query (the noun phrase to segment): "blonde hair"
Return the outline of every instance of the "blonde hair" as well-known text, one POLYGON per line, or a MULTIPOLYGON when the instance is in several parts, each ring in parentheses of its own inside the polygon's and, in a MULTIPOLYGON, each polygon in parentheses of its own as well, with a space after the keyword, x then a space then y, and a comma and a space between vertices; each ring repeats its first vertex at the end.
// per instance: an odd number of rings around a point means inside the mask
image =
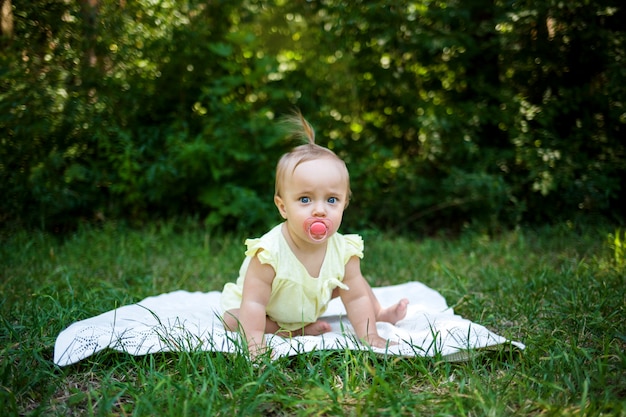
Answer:
POLYGON ((280 193, 282 185, 286 176, 292 174, 300 164, 309 161, 318 159, 327 158, 337 161, 345 170, 345 176, 347 184, 347 196, 346 207, 351 195, 349 175, 345 162, 340 158, 331 150, 315 143, 315 133, 312 127, 298 110, 292 114, 282 118, 282 124, 286 126, 288 134, 306 141, 307 143, 295 147, 290 151, 284 154, 279 160, 276 168, 275 191, 275 196, 280 197, 280 193))

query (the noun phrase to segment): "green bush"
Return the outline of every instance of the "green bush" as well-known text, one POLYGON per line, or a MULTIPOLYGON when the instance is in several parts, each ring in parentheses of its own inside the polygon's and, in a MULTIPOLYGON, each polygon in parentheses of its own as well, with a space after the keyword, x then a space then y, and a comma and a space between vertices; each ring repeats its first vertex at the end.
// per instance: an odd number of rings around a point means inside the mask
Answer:
POLYGON ((87 2, 38 1, 13 5, 14 36, 3 38, 0 59, 0 221, 13 224, 63 230, 84 221, 113 218, 139 222, 191 214, 212 228, 261 230, 278 220, 271 201, 275 160, 290 146, 277 131, 276 118, 298 106, 317 129, 319 143, 335 150, 350 165, 355 199, 345 221, 348 229, 376 228, 429 233, 442 228, 456 230, 469 225, 491 230, 526 222, 549 222, 589 215, 608 216, 620 223, 624 221, 622 182, 626 169, 624 137, 626 90, 624 8, 610 0, 594 2, 493 2, 484 0, 436 2, 359 1, 291 2, 246 1, 216 2, 170 0, 98 3, 94 8, 87 2))

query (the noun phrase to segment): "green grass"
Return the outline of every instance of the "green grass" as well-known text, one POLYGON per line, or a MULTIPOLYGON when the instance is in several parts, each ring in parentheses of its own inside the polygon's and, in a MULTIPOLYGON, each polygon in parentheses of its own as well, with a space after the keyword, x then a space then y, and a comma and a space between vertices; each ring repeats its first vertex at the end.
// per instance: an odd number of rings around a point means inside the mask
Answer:
POLYGON ((524 342, 528 348, 521 354, 504 350, 477 356, 465 363, 448 363, 437 358, 385 359, 363 351, 316 352, 252 367, 244 357, 201 352, 157 354, 137 357, 106 350, 74 365, 60 368, 51 363, 56 335, 71 323, 150 296, 179 289, 194 291, 220 290, 225 282, 235 279, 242 257, 242 237, 212 235, 185 222, 182 227, 169 223, 133 230, 110 223, 99 229, 85 228, 62 241, 46 234, 19 232, 2 235, 0 285, 0 415, 138 415, 180 416, 285 415, 558 416, 626 415, 626 385, 625 264, 607 236, 617 233, 613 227, 555 226, 538 230, 516 230, 494 237, 469 232, 455 239, 438 238, 415 240, 365 233, 366 251, 362 269, 373 285, 386 285, 418 280, 441 292, 456 312, 508 338, 524 342))

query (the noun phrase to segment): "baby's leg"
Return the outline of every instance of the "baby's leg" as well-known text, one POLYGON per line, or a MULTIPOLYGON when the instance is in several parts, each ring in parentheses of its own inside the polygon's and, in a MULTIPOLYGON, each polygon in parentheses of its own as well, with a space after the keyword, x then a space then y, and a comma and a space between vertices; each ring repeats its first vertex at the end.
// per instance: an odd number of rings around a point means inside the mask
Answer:
POLYGON ((301 329, 292 331, 279 331, 273 332, 282 337, 289 337, 306 335, 309 336, 317 336, 332 331, 329 323, 319 320, 305 326, 301 329))
MULTIPOLYGON (((409 303, 409 299, 403 298, 396 303, 385 308, 382 308, 371 287, 367 281, 363 277, 373 306, 376 313, 376 320, 379 322, 386 322, 394 324, 403 319, 407 313, 407 307, 409 303)), ((339 289, 338 287, 333 290, 332 297, 333 298, 339 297, 339 289)))
MULTIPOLYGON (((407 313, 407 307, 409 303, 408 299, 403 298, 396 303, 392 305, 385 308, 380 308, 380 304, 376 315, 377 321, 383 322, 387 322, 392 324, 396 324, 400 320, 404 319, 407 313)), ((378 303, 377 299, 375 303, 378 303)))
MULTIPOLYGON (((227 311, 223 314, 222 319, 225 329, 231 331, 240 331, 241 325, 239 318, 240 309, 232 309, 227 311)), ((277 324, 273 321, 266 317, 265 333, 272 333, 277 332, 279 328, 277 324)))
MULTIPOLYGON (((240 331, 241 325, 239 318, 240 309, 232 309, 227 311, 226 311, 222 317, 225 329, 231 331, 240 331)), ((270 319, 266 315, 265 333, 274 333, 278 331, 279 327, 276 322, 270 319)))
POLYGON ((232 331, 236 332, 240 330, 239 314, 240 309, 232 309, 226 311, 222 316, 222 320, 225 330, 232 331))
POLYGON ((401 299, 396 303, 388 307, 382 308, 371 287, 367 281, 365 280, 367 284, 368 292, 376 313, 376 322, 387 322, 393 324, 395 324, 406 316, 407 312, 407 306, 409 303, 408 299, 404 298, 401 299))
MULTIPOLYGON (((265 333, 270 333, 285 337, 303 335, 317 336, 330 331, 331 329, 329 324, 320 320, 305 326, 300 330, 289 332, 281 331, 280 327, 277 323, 266 316, 266 320, 265 333)), ((231 331, 240 331, 239 309, 232 309, 225 312, 222 318, 225 329, 231 331)))

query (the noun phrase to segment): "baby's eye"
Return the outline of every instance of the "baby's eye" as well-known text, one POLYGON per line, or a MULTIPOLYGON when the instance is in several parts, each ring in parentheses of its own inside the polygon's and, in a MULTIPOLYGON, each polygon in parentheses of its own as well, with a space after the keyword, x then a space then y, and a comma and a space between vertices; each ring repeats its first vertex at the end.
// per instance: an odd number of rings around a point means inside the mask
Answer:
POLYGON ((310 202, 311 201, 309 197, 300 197, 300 202, 306 204, 310 202))
POLYGON ((327 199, 328 203, 332 204, 336 204, 338 201, 339 200, 335 197, 331 197, 327 199))

